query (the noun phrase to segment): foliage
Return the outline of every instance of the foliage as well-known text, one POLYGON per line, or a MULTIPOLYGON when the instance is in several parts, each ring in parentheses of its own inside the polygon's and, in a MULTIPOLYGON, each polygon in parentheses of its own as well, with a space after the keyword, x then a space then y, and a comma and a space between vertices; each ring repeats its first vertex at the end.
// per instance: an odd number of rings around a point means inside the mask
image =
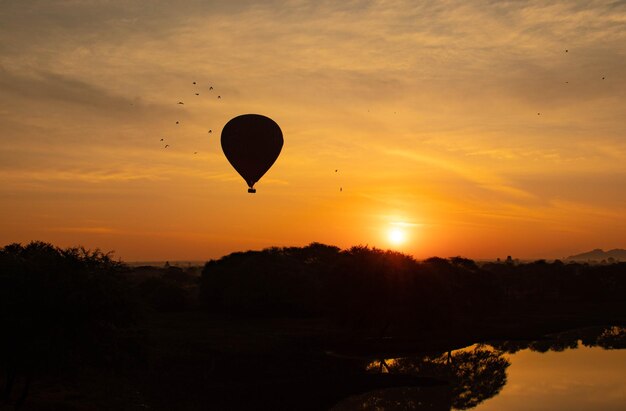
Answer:
POLYGON ((405 254, 360 246, 344 250, 317 243, 301 248, 270 248, 265 250, 234 253, 217 260, 209 261, 203 269, 200 284, 201 300, 212 311, 248 315, 321 315, 358 328, 373 328, 383 332, 392 324, 410 327, 434 327, 444 323, 451 325, 461 322, 470 323, 511 308, 520 309, 540 303, 605 302, 622 302, 626 300, 626 263, 593 266, 585 264, 539 261, 525 264, 507 263, 488 263, 481 265, 462 257, 446 259, 434 257, 420 262, 405 254))
POLYGON ((0 365, 8 374, 7 387, 13 376, 23 374, 28 380, 33 375, 48 372, 55 372, 85 362, 111 362, 113 354, 120 353, 118 337, 123 329, 131 326, 135 318, 135 310, 122 276, 124 265, 111 259, 110 254, 78 248, 61 249, 42 242, 32 242, 28 245, 12 244, 0 249, 0 325, 3 337, 0 341, 0 365))
MULTIPOLYGON (((414 357, 408 357, 375 361, 369 364, 367 368, 371 372, 379 372, 384 371, 393 374, 410 374, 425 377, 433 377, 448 382, 450 389, 448 404, 444 409, 472 409, 482 402, 497 395, 507 382, 506 371, 510 364, 502 352, 479 346, 453 352, 446 352, 414 357)), ((377 402, 381 409, 386 402, 386 393, 382 392, 378 397, 369 398, 369 402, 377 402)), ((415 392, 411 398, 416 402, 422 401, 423 393, 415 392)), ((403 398, 402 404, 408 403, 407 398, 403 398)))

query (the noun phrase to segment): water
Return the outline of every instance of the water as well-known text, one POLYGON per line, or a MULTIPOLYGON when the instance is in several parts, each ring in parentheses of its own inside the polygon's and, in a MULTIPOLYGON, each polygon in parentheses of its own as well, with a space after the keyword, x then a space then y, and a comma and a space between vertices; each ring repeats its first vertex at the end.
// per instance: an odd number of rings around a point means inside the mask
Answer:
POLYGON ((446 381, 448 385, 436 388, 400 388, 376 391, 349 398, 334 406, 332 411, 355 410, 462 410, 469 409, 479 411, 514 410, 626 411, 626 348, 626 327, 609 327, 579 330, 559 334, 537 341, 506 341, 474 345, 457 351, 430 354, 417 357, 383 359, 370 362, 365 366, 370 372, 407 373, 438 378, 446 381))
POLYGON ((626 350, 607 350, 600 347, 580 347, 576 349, 568 349, 562 352, 539 353, 526 349, 510 356, 509 360, 511 364, 507 371, 507 383, 499 394, 473 408, 477 411, 508 410, 570 410, 574 411, 609 410, 621 411, 626 410, 626 350))

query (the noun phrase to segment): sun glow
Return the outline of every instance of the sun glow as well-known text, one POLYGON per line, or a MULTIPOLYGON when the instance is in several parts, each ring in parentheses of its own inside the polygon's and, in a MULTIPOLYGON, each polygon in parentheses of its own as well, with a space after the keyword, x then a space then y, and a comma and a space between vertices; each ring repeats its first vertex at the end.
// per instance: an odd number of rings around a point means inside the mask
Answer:
POLYGON ((406 232, 402 229, 398 227, 392 227, 388 232, 388 239, 390 243, 396 246, 400 245, 406 242, 406 232))

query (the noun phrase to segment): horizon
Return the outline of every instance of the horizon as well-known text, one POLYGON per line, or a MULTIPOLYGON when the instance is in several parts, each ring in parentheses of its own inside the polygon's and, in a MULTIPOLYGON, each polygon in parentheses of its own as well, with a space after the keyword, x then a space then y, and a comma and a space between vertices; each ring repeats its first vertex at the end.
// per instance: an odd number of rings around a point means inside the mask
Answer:
MULTIPOLYGON (((566 260, 577 255, 599 250, 603 252, 607 252, 617 250, 624 250, 620 248, 606 249, 608 250, 599 249, 595 249, 577 252, 562 256, 558 256, 538 258, 525 256, 516 256, 511 254, 489 258, 471 258, 467 256, 459 255, 451 255, 445 256, 435 255, 419 258, 411 254, 390 248, 378 248, 384 251, 398 251, 413 258, 418 261, 422 261, 432 257, 447 258, 459 257, 466 258, 479 262, 488 262, 500 260, 504 261, 509 256, 515 260, 522 262, 531 262, 541 260, 553 261, 554 260, 566 260)), ((188 263, 201 263, 222 258, 234 253, 251 251, 253 252, 262 251, 269 248, 278 247, 276 246, 271 246, 257 249, 235 250, 219 256, 215 256, 193 260, 160 259, 158 260, 127 260, 120 258, 123 262, 134 265, 142 263, 164 263, 168 262, 173 265, 188 263)), ((278 246, 279 248, 300 247, 304 247, 309 244, 297 246, 278 246)), ((344 248, 338 247, 343 251, 353 247, 358 247, 364 245, 357 245, 344 248)), ((335 246, 331 244, 323 244, 326 245, 335 246)), ((379 247, 370 247, 374 249, 379 247)), ((116 256, 114 251, 112 255, 116 256)))
POLYGON ((75 2, 37 0, 30 2, 4 2, 0 16, 0 200, 0 244, 40 240, 58 246, 110 250, 126 261, 196 261, 218 258, 237 250, 261 249, 274 246, 303 246, 314 241, 345 249, 358 244, 403 252, 417 259, 457 255, 480 261, 512 256, 523 260, 558 259, 595 249, 626 248, 626 121, 626 3, 598 1, 463 2, 361 1, 344 3, 274 0, 260 4, 249 1, 226 4, 192 1, 173 4, 160 0, 145 4, 120 0, 75 2), (285 143, 275 163, 256 185, 257 194, 247 194, 247 184, 224 156, 219 139, 228 120, 245 113, 259 113, 273 119, 281 128, 285 143))
MULTIPOLYGON (((296 246, 272 246, 254 249, 233 250, 222 255, 196 259, 173 259, 163 258, 151 260, 147 259, 127 260, 116 254, 115 250, 104 250, 96 248, 91 249, 84 247, 88 250, 99 250, 106 254, 108 254, 114 259, 133 266, 156 264, 163 265, 167 263, 173 266, 177 266, 199 264, 204 264, 209 261, 213 260, 217 260, 235 253, 258 252, 273 248, 299 248, 306 247, 312 244, 320 244, 338 248, 342 251, 346 251, 353 247, 363 247, 385 251, 399 252, 412 258, 418 261, 422 261, 432 258, 441 258, 448 259, 457 257, 466 258, 478 262, 488 262, 505 261, 509 256, 514 260, 523 263, 545 260, 547 261, 568 260, 579 255, 597 251, 605 252, 616 251, 626 251, 626 250, 619 248, 603 250, 598 248, 577 253, 571 253, 566 256, 543 258, 538 258, 510 255, 491 257, 493 258, 472 258, 461 255, 451 255, 447 256, 435 255, 419 258, 411 254, 391 248, 382 248, 365 245, 355 245, 344 248, 338 247, 332 244, 325 244, 318 242, 312 242, 308 244, 296 246)), ((1 248, 9 244, 0 246, 1 248)), ((73 247, 83 247, 79 245, 73 247)), ((575 261, 581 261, 580 259, 575 261)))

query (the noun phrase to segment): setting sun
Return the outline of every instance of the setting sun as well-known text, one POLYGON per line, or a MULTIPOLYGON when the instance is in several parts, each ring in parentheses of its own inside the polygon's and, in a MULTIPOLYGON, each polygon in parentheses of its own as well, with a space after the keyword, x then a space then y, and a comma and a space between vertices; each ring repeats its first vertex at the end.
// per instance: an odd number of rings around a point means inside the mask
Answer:
POLYGON ((390 243, 397 246, 402 244, 406 242, 406 233, 403 229, 396 227, 392 228, 388 231, 388 239, 390 243))

